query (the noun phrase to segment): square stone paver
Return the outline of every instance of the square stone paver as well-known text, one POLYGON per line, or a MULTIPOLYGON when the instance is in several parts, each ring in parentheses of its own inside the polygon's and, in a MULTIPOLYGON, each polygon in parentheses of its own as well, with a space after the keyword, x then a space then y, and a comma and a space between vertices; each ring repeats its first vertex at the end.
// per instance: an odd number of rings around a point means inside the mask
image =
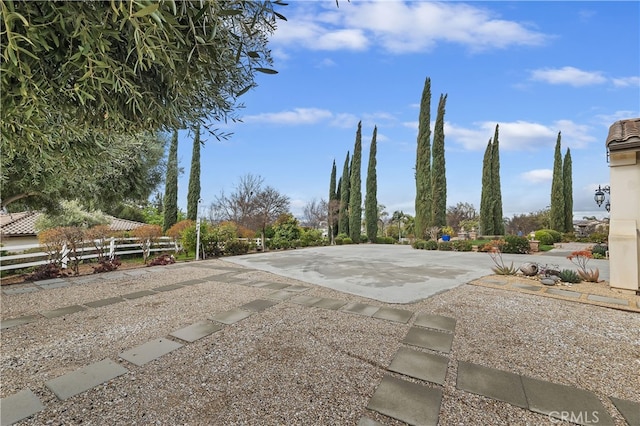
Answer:
POLYGON ((258 287, 267 289, 278 290, 284 289, 290 286, 288 284, 273 282, 260 282, 255 284, 254 283, 254 287, 258 287))
POLYGON ((528 405, 520 375, 470 363, 459 361, 457 375, 457 388, 469 392, 487 397, 512 404, 522 408, 528 408, 528 405))
POLYGON ((284 290, 280 290, 275 292, 274 292, 267 295, 268 298, 281 301, 290 299, 292 297, 298 293, 291 292, 284 290))
POLYGON ((36 315, 30 315, 26 316, 18 317, 10 319, 2 320, 0 323, 1 324, 0 329, 5 329, 26 324, 33 322, 39 319, 40 317, 36 315))
POLYGON ((408 348, 400 347, 388 369, 395 372, 419 379, 439 384, 444 384, 449 359, 439 355, 422 352, 408 348))
POLYGON ((569 386, 552 383, 522 376, 522 380, 530 411, 536 412, 559 419, 563 416, 571 422, 583 425, 593 425, 595 421, 594 413, 597 413, 598 424, 609 425, 614 423, 607 410, 593 393, 569 386))
POLYGON ((42 289, 40 288, 32 285, 22 286, 15 286, 11 285, 13 286, 6 286, 7 288, 2 290, 2 293, 8 295, 29 293, 39 291, 42 289))
POLYGON ((538 291, 542 289, 542 287, 540 286, 536 286, 520 283, 514 283, 513 282, 512 287, 516 287, 522 289, 530 291, 538 291))
POLYGON ((579 292, 553 288, 548 288, 545 293, 556 295, 565 296, 563 297, 579 298, 582 294, 579 292))
POLYGON ((260 312, 266 309, 278 304, 278 301, 261 299, 258 299, 243 305, 239 307, 241 309, 253 312, 260 312))
POLYGON ((291 302, 307 306, 312 306, 322 300, 322 298, 306 295, 296 295, 296 296, 288 300, 291 301, 291 302))
POLYGON ((252 315, 252 312, 245 311, 240 309, 233 309, 228 311, 217 314, 212 317, 213 320, 223 323, 228 325, 233 324, 252 315))
POLYGON ((222 329, 224 327, 220 324, 209 321, 203 321, 191 325, 171 333, 169 334, 172 336, 188 342, 192 342, 216 332, 222 329))
POLYGON ((148 272, 148 270, 144 269, 130 269, 132 270, 123 271, 123 274, 127 276, 137 277, 139 276, 146 275, 148 272))
POLYGON ((597 295, 589 294, 587 297, 588 300, 595 301, 612 304, 622 305, 626 306, 628 305, 628 301, 624 299, 615 298, 597 295))
POLYGON ((398 322, 402 323, 406 323, 410 320, 413 315, 412 311, 405 310, 385 307, 381 307, 373 316, 375 318, 398 322))
POLYGON ((411 425, 429 426, 433 425, 436 426, 438 422, 442 393, 441 389, 433 388, 389 376, 385 376, 376 390, 373 396, 368 403, 367 408, 402 421, 411 425))
POLYGON ((181 286, 188 286, 195 285, 203 283, 207 281, 207 279, 191 279, 193 280, 189 280, 178 282, 177 284, 181 286))
POLYGON ((63 278, 51 278, 53 279, 49 279, 34 281, 33 283, 39 286, 47 286, 52 285, 58 283, 66 283, 67 281, 63 278))
POLYGON ((163 338, 153 340, 134 348, 119 354, 119 357, 128 361, 136 365, 141 366, 175 350, 183 346, 183 345, 174 341, 163 338))
POLYGON ((498 285, 503 286, 507 284, 507 281, 491 280, 480 280, 481 283, 484 283, 492 285, 498 285))
POLYGON ((42 315, 48 318, 53 318, 62 316, 79 312, 86 310, 86 308, 82 306, 78 305, 69 306, 52 310, 41 312, 42 315))
POLYGON ((128 372, 127 369, 109 359, 95 363, 46 382, 45 386, 51 390, 60 400, 65 400, 128 372))
POLYGON ((428 349, 445 353, 449 353, 450 351, 453 339, 453 335, 451 334, 433 330, 411 327, 403 342, 403 343, 428 349))
POLYGON ((350 302, 341 308, 340 310, 343 311, 357 314, 371 317, 381 308, 379 307, 370 305, 356 302, 350 302))
POLYGON ((358 426, 384 426, 383 424, 369 418, 365 417, 361 417, 358 422, 357 425, 358 426))
POLYGON ((143 291, 139 291, 126 294, 122 295, 123 298, 130 300, 139 298, 151 295, 157 294, 156 292, 148 290, 141 290, 143 291))
POLYGON ((310 287, 298 285, 294 285, 287 287, 287 291, 298 292, 303 292, 309 290, 310 287))
POLYGON ((41 288, 44 289, 51 289, 68 287, 72 285, 72 282, 62 279, 59 282, 57 278, 53 280, 41 281, 35 283, 41 288))
POLYGON ((321 300, 316 303, 312 306, 317 307, 322 309, 337 310, 348 303, 347 302, 342 300, 329 298, 321 298, 321 300))
POLYGON ((414 325, 422 327, 430 328, 443 331, 454 332, 456 323, 456 319, 452 318, 438 315, 434 315, 425 313, 418 313, 417 317, 414 323, 414 325))
POLYGON ((84 303, 84 305, 94 308, 96 308, 106 306, 124 301, 125 300, 121 297, 110 297, 112 298, 107 298, 89 302, 84 303))
POLYGON ((39 398, 29 389, 25 389, 15 394, 2 398, 0 405, 1 409, 0 411, 1 425, 6 426, 10 425, 33 415, 45 408, 39 398))
POLYGON ((636 402, 619 399, 614 397, 609 397, 615 406, 625 419, 628 425, 640 425, 640 404, 636 402))
POLYGON ((183 286, 179 284, 169 284, 171 285, 167 285, 154 288, 151 290, 158 292, 163 292, 176 290, 182 288, 183 288, 183 286))

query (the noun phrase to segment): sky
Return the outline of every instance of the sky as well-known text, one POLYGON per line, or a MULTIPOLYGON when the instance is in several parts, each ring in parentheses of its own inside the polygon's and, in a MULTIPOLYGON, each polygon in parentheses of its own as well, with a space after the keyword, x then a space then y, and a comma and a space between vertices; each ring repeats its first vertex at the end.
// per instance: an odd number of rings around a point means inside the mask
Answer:
MULTIPOLYGON (((331 168, 334 160, 340 177, 347 152, 353 153, 357 123, 362 122, 362 189, 364 194, 372 130, 377 126, 377 199, 390 215, 397 210, 415 214, 415 169, 419 105, 426 77, 431 78, 431 129, 435 120, 440 94, 447 94, 444 130, 447 192, 447 206, 470 202, 479 211, 483 153, 499 124, 500 170, 504 216, 540 211, 549 206, 555 144, 560 131, 562 156, 569 148, 572 156, 574 220, 586 216, 607 217, 607 211, 593 202, 596 187, 610 183, 605 143, 609 127, 617 120, 640 117, 640 2, 548 2, 526 1, 508 2, 350 1, 291 1, 288 6, 275 9, 288 19, 280 22, 269 42, 277 75, 257 74, 257 87, 242 96, 241 123, 215 123, 232 137, 222 142, 204 133, 201 157, 202 215, 217 195, 233 192, 241 177, 251 173, 290 198, 292 214, 302 218, 303 207, 313 200, 328 199, 331 168)), ((179 160, 184 172, 179 179, 179 207, 185 212, 193 136, 181 130, 179 142, 179 160)))

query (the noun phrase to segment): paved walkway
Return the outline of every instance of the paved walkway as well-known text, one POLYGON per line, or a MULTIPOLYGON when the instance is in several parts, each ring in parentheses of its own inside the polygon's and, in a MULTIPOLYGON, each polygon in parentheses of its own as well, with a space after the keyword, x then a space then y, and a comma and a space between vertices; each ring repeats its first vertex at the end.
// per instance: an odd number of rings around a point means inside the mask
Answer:
MULTIPOLYGON (((60 400, 65 400, 115 378, 125 375, 139 367, 222 329, 226 326, 260 313, 280 303, 294 303, 313 309, 329 309, 342 312, 346 315, 363 315, 376 320, 394 322, 411 325, 397 353, 387 368, 389 372, 381 381, 367 406, 369 410, 415 425, 437 425, 451 347, 455 338, 455 319, 421 312, 351 302, 335 299, 313 297, 304 294, 310 287, 263 281, 252 282, 236 275, 248 270, 237 268, 217 268, 219 273, 205 278, 179 282, 166 286, 45 312, 40 315, 51 318, 121 302, 133 298, 140 298, 193 285, 205 285, 213 281, 266 288, 275 290, 263 299, 257 299, 241 306, 212 316, 120 353, 119 357, 130 364, 125 364, 105 359, 48 381, 44 384, 60 400)), ((585 425, 614 423, 611 415, 594 394, 585 390, 535 379, 470 363, 458 361, 456 388, 512 404, 552 418, 585 425)), ((2 426, 13 424, 47 408, 29 388, 23 390, 0 401, 2 426)), ((640 424, 640 404, 611 397, 611 401, 630 426, 640 424)), ((40 289, 73 284, 55 280, 36 284, 40 289)), ((23 323, 15 320, 2 321, 2 328, 19 326, 23 323)), ((362 426, 380 424, 364 416, 358 424, 362 426)), ((122 273, 103 274, 99 279, 122 278, 122 273)), ((197 267, 212 268, 207 262, 200 262, 197 267)), ((155 269, 147 269, 136 274, 150 273, 155 269)))

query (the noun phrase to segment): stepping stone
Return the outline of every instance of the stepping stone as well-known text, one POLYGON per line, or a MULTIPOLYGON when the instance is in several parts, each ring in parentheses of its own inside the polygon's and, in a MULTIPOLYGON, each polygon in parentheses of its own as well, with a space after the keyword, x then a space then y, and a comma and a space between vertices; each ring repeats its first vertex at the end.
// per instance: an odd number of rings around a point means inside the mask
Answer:
POLYGON ((191 325, 171 333, 169 334, 172 336, 188 342, 193 342, 199 339, 221 330, 224 327, 218 323, 214 323, 209 321, 203 321, 191 325))
POLYGON ((42 280, 34 281, 33 283, 39 286, 45 286, 54 284, 59 283, 66 283, 66 279, 62 278, 53 278, 51 279, 42 280))
POLYGON ((369 418, 365 417, 361 417, 358 423, 357 422, 357 426, 384 426, 383 424, 369 418))
POLYGON ((272 282, 260 282, 258 283, 253 286, 267 289, 280 290, 289 287, 289 285, 288 284, 272 282))
POLYGON ((41 317, 34 315, 28 315, 30 316, 25 316, 4 320, 3 319, 0 323, 1 324, 0 329, 4 330, 5 329, 30 323, 36 321, 41 317))
POLYGON ((542 287, 538 286, 534 286, 526 284, 518 283, 511 284, 513 285, 511 286, 514 287, 530 291, 537 291, 541 290, 542 287))
POLYGON ((125 294, 121 296, 125 299, 130 300, 139 298, 155 294, 157 294, 156 292, 149 290, 144 290, 135 292, 125 294))
POLYGON ((104 279, 104 278, 98 274, 97 275, 93 275, 88 277, 80 277, 71 279, 71 283, 75 285, 92 283, 105 280, 104 279))
POLYGON ((507 281, 491 280, 481 280, 480 283, 483 283, 493 285, 498 285, 503 286, 507 284, 507 281))
POLYGON ((114 280, 128 278, 122 271, 118 271, 114 272, 111 272, 105 273, 104 277, 105 279, 114 280))
POLYGON ((356 302, 351 302, 341 308, 341 311, 343 311, 357 314, 371 317, 381 308, 379 307, 365 304, 356 302))
POLYGON ((189 280, 176 283, 176 285, 185 286, 189 286, 204 283, 208 280, 206 279, 191 279, 193 280, 189 280))
POLYGON ((310 287, 298 285, 294 285, 287 287, 287 291, 298 292, 303 292, 309 290, 310 287))
POLYGON ((333 310, 337 310, 343 306, 347 304, 347 302, 342 300, 335 299, 329 298, 321 298, 321 300, 315 303, 313 306, 319 308, 333 310))
POLYGON ((94 308, 96 308, 106 306, 124 301, 125 300, 121 297, 110 297, 112 298, 107 298, 89 302, 84 303, 84 305, 94 308))
POLYGON ((399 379, 391 376, 385 376, 369 402, 367 408, 412 425, 429 426, 437 426, 442 396, 442 390, 437 388, 433 388, 399 379))
POLYGON ((283 290, 268 294, 266 297, 276 300, 280 300, 281 301, 286 300, 294 296, 296 293, 291 292, 283 290))
POLYGON ((308 295, 298 295, 290 299, 290 301, 299 304, 307 306, 314 306, 314 305, 322 300, 322 298, 310 296, 308 295))
POLYGON ((153 340, 144 344, 119 354, 119 357, 128 361, 136 365, 141 366, 175 350, 183 346, 183 345, 174 341, 163 338, 153 340))
POLYGON ((159 287, 158 287, 151 289, 154 291, 161 292, 172 291, 183 287, 182 285, 178 284, 170 284, 172 285, 167 285, 159 287))
POLYGON ((280 302, 269 300, 262 299, 258 299, 243 305, 238 308, 253 312, 260 312, 266 309, 278 304, 280 302))
POLYGON ((45 408, 39 398, 29 389, 25 389, 15 394, 4 398, 3 397, 0 403, 1 408, 0 415, 0 422, 2 426, 7 426, 29 417, 35 414, 45 408))
POLYGON ((254 313, 238 309, 232 309, 232 310, 217 314, 211 318, 214 320, 228 325, 233 324, 252 315, 254 313))
POLYGON ((68 287, 72 285, 72 283, 66 280, 56 281, 59 279, 54 279, 56 280, 47 280, 47 282, 42 281, 36 282, 37 285, 43 289, 50 289, 68 287))
POLYGON ((406 323, 410 320, 413 315, 412 311, 405 310, 385 307, 381 307, 373 316, 375 318, 387 320, 402 323, 406 323))
POLYGON ((29 293, 38 291, 42 290, 40 288, 33 286, 31 286, 11 288, 13 286, 8 286, 9 288, 4 289, 3 288, 2 293, 8 295, 29 293))
POLYGON ((86 310, 86 308, 82 306, 78 305, 69 306, 52 310, 41 312, 42 315, 48 318, 53 318, 62 316, 79 312, 86 310))
POLYGON ((628 305, 628 301, 623 299, 608 297, 590 294, 587 297, 588 300, 601 302, 605 303, 622 305, 626 306, 628 305))
POLYGON ((422 352, 407 348, 401 347, 392 361, 388 369, 395 372, 419 379, 439 384, 444 384, 448 363, 448 358, 438 355, 422 352))
POLYGON ((578 298, 582 295, 580 294, 582 293, 573 291, 558 289, 552 288, 548 288, 545 293, 556 295, 564 296, 565 297, 578 298))
POLYGON ((45 382, 45 386, 51 390, 60 400, 65 400, 128 372, 125 368, 109 359, 95 363, 57 378, 45 382))
POLYGON ((569 386, 552 383, 522 376, 522 381, 530 410, 547 416, 569 421, 581 425, 593 425, 596 419, 593 414, 597 413, 598 420, 597 424, 609 425, 614 423, 607 410, 593 393, 569 386))
POLYGON ((528 405, 520 375, 475 364, 459 361, 457 373, 457 388, 472 393, 505 402, 527 409, 528 405))
POLYGON ((135 269, 131 270, 123 271, 123 274, 127 276, 132 276, 136 277, 138 276, 145 275, 149 272, 147 270, 141 269, 135 269))
POLYGON ((456 323, 456 319, 448 317, 437 315, 433 315, 425 313, 418 313, 417 317, 414 323, 414 325, 443 331, 454 332, 455 327, 456 323))
POLYGON ((635 425, 640 425, 640 404, 636 402, 629 401, 620 399, 614 397, 610 397, 610 399, 618 410, 622 415, 626 421, 628 425, 632 426, 635 425))
POLYGON ((448 333, 414 327, 411 327, 402 343, 411 345, 445 353, 449 353, 450 351, 453 339, 453 335, 448 333))

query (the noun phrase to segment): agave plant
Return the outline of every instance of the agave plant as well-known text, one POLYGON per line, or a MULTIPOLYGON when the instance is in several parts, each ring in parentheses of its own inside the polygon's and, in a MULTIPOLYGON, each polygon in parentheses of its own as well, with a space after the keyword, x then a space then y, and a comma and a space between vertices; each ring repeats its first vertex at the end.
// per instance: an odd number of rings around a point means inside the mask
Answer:
POLYGON ((599 283, 599 270, 597 267, 595 270, 591 269, 587 270, 580 270, 579 269, 578 274, 584 281, 597 283, 598 281, 599 283))
POLYGON ((505 265, 503 260, 501 251, 497 247, 493 247, 489 254, 495 265, 495 266, 491 268, 493 272, 497 275, 516 275, 519 268, 513 266, 513 262, 511 262, 510 266, 505 265))
POLYGON ((576 271, 568 269, 564 269, 560 271, 559 278, 560 278, 562 282, 571 283, 578 283, 582 281, 581 277, 576 271))

